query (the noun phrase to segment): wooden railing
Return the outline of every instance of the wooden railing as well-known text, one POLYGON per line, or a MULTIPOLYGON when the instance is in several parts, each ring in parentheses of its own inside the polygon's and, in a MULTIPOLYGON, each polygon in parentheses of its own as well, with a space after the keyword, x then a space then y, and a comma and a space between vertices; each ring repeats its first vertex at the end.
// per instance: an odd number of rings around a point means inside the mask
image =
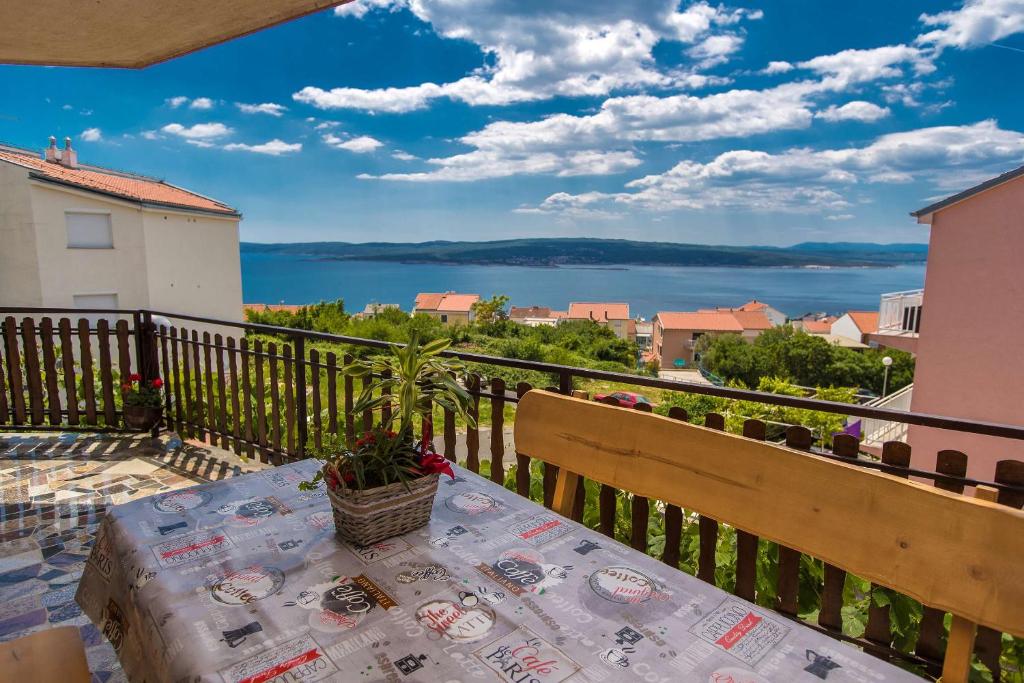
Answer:
MULTIPOLYGON (((344 376, 340 370, 355 356, 385 350, 387 342, 152 311, 74 311, 58 309, 0 309, 0 403, 0 428, 114 428, 119 423, 119 380, 134 371, 149 379, 161 376, 165 383, 165 426, 185 438, 196 439, 272 465, 306 457, 309 445, 319 445, 324 432, 340 434, 350 443, 375 422, 374 414, 352 415, 352 407, 364 381, 344 376), (67 315, 101 316, 95 323, 67 315)), ((606 486, 586 488, 580 481, 571 515, 598 530, 748 599, 763 599, 766 570, 774 574, 772 606, 791 617, 817 610, 811 625, 883 657, 906 662, 937 676, 947 637, 944 614, 924 607, 914 647, 894 646, 894 614, 884 600, 872 601, 863 635, 855 638, 842 634, 846 573, 781 546, 764 567, 764 541, 705 517, 606 486), (716 562, 726 544, 736 560, 728 568, 716 562), (653 536, 659 548, 648 547, 653 536)), ((532 462, 528 452, 506 451, 504 432, 520 398, 535 387, 525 383, 507 387, 503 379, 471 373, 465 377, 479 425, 466 429, 450 411, 436 410, 434 429, 441 452, 450 460, 458 459, 467 467, 527 497, 532 493, 551 508, 557 468, 532 462), (490 447, 482 454, 481 430, 491 429, 490 447)), ((1021 427, 839 403, 452 351, 472 368, 487 365, 546 373, 551 381, 540 388, 571 395, 576 379, 598 379, 663 390, 701 394, 1024 440, 1021 427)), ((966 477, 968 454, 948 449, 935 454, 934 469, 910 468, 910 446, 899 442, 885 443, 879 459, 862 457, 856 437, 835 434, 828 449, 816 448, 811 430, 793 425, 785 431, 785 445, 858 466, 926 480, 947 491, 962 493, 966 487, 989 486, 1003 505, 1024 508, 1024 463, 1012 460, 998 462, 991 482, 966 477)), ((1000 681, 1001 635, 982 627, 976 642, 976 655, 1000 681)), ((749 438, 765 440, 767 424, 746 419, 741 432, 749 438)), ((709 412, 702 421, 707 428, 725 430, 726 416, 709 412)), ((690 419, 684 410, 672 407, 667 416, 679 420, 690 419)), ((872 520, 851 520, 850 524, 870 524, 872 520)))

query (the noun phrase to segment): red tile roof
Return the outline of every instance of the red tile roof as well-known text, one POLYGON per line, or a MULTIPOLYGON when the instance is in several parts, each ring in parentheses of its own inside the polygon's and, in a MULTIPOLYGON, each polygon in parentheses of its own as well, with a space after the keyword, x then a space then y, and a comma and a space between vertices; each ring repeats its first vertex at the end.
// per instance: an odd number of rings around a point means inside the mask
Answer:
POLYGON ((213 213, 236 216, 238 212, 230 206, 158 180, 91 166, 68 168, 57 163, 49 162, 30 152, 4 148, 0 150, 0 160, 26 168, 33 177, 133 201, 170 207, 197 210, 213 213))
POLYGON ((696 312, 659 312, 655 315, 665 329, 684 330, 696 330, 742 332, 744 328, 737 320, 732 312, 706 311, 696 312))
POLYGON ((511 306, 509 315, 512 319, 535 318, 550 318, 552 312, 550 308, 542 306, 521 307, 511 306))
POLYGON ((481 300, 478 294, 460 294, 453 292, 445 293, 419 293, 415 300, 415 311, 469 312, 473 304, 481 300))
POLYGON ((862 334, 868 334, 878 332, 879 311, 847 311, 849 315, 862 334))
POLYGON ((809 320, 802 323, 803 330, 809 334, 829 334, 831 330, 831 325, 834 320, 825 319, 823 320, 809 320))
POLYGON ((768 307, 767 303, 760 302, 755 299, 748 302, 740 306, 738 310, 743 311, 765 311, 768 307))
POLYGON ((740 309, 731 312, 739 324, 746 330, 762 330, 771 329, 773 325, 767 316, 763 311, 747 310, 740 309))
POLYGON ((598 321, 615 320, 625 320, 630 318, 628 303, 582 302, 571 302, 568 311, 568 318, 572 320, 579 319, 589 319, 598 321))

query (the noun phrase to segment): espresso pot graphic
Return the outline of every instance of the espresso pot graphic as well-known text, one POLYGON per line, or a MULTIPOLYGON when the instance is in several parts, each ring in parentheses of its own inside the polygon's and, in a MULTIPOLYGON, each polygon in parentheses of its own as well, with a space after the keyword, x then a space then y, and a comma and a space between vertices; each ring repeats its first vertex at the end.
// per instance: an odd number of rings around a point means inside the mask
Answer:
POLYGON ((810 663, 804 670, 821 679, 825 680, 833 669, 840 668, 839 664, 835 662, 829 657, 821 655, 812 650, 806 650, 806 657, 810 663))

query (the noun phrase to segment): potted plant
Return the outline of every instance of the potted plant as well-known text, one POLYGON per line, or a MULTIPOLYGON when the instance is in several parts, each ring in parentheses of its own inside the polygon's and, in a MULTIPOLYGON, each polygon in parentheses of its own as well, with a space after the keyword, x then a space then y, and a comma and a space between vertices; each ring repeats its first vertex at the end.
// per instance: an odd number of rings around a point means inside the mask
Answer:
POLYGON ((145 382, 139 374, 132 374, 127 382, 121 384, 123 410, 123 416, 126 427, 133 430, 148 431, 158 424, 162 416, 163 406, 162 402, 161 389, 163 382, 159 377, 145 382))
POLYGON ((380 421, 349 448, 336 434, 323 435, 321 447, 310 449, 324 463, 311 482, 302 482, 299 487, 308 491, 323 481, 331 502, 338 537, 361 546, 406 533, 426 524, 429 520, 440 472, 455 477, 448 462, 433 450, 431 416, 435 404, 453 412, 471 424, 475 424, 469 413, 471 397, 454 376, 465 368, 460 362, 439 356, 452 343, 446 338, 421 345, 415 333, 407 346, 390 346, 388 355, 353 362, 342 370, 346 376, 372 378, 353 406, 351 414, 358 415, 390 405, 391 411, 381 411, 380 421), (415 438, 415 424, 418 417, 422 427, 422 439, 415 438))

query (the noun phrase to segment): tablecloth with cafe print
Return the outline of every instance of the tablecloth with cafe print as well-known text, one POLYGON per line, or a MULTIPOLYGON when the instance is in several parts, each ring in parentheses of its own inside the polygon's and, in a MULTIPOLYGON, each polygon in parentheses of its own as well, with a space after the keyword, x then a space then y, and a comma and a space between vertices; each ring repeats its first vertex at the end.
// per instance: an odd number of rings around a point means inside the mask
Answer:
POLYGON ((248 683, 274 681, 433 682, 504 681, 511 683, 611 681, 750 683, 769 681, 828 681, 837 683, 921 680, 912 675, 764 609, 752 605, 558 515, 461 468, 455 481, 442 477, 429 527, 367 547, 352 547, 336 539, 329 503, 323 491, 302 492, 296 485, 313 474, 318 463, 308 461, 143 499, 112 508, 101 526, 76 599, 116 649, 130 681, 248 683))

